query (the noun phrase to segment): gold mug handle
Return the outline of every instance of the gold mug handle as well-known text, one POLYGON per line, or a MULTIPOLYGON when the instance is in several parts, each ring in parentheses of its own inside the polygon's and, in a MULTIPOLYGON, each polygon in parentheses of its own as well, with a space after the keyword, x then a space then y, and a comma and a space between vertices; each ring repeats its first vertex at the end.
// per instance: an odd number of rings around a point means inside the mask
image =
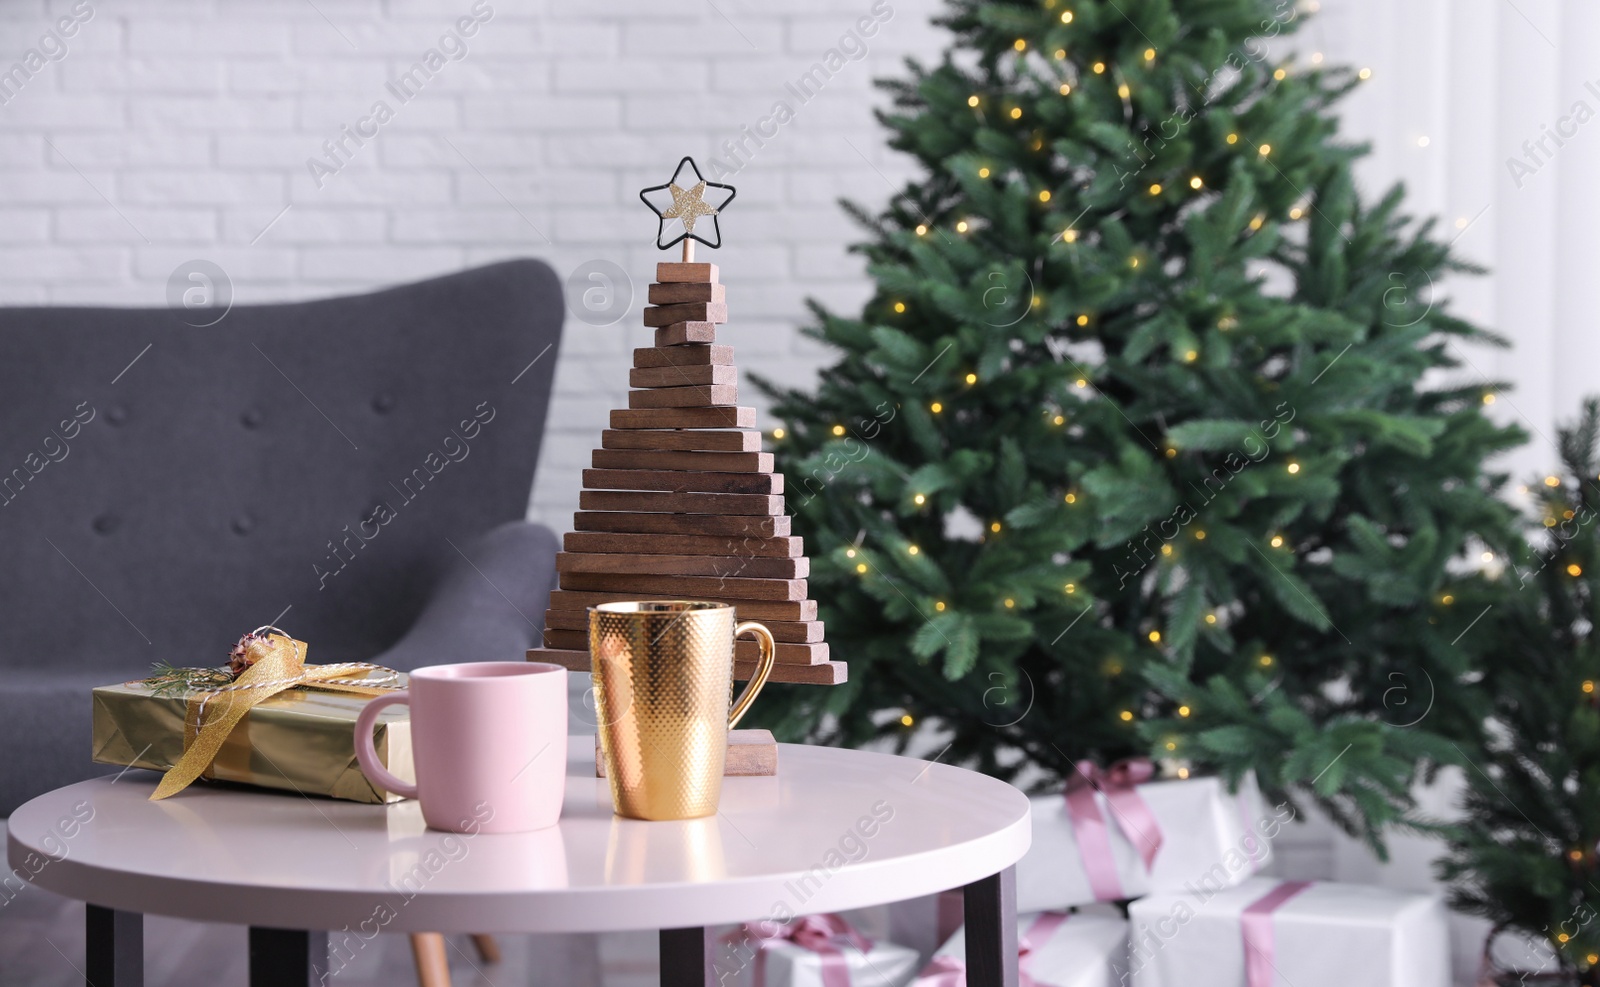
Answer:
POLYGON ((733 631, 735 640, 747 632, 755 634, 760 643, 761 657, 756 672, 734 703, 729 716, 728 729, 732 730, 746 712, 766 683, 775 662, 775 641, 770 631, 761 623, 751 621, 738 624, 733 631))

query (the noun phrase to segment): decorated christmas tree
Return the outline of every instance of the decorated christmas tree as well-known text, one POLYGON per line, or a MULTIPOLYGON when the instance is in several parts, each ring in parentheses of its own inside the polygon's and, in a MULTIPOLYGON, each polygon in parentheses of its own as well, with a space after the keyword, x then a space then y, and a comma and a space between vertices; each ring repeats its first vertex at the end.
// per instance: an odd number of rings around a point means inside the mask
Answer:
MULTIPOLYGON (((1590 400, 1577 426, 1558 433, 1563 471, 1536 482, 1541 542, 1530 557, 1504 573, 1505 592, 1487 601, 1494 605, 1475 631, 1486 658, 1480 692, 1493 702, 1485 742, 1464 768, 1467 785, 1461 821, 1453 828, 1450 856, 1441 868, 1442 876, 1457 883, 1452 903, 1550 950, 1501 944, 1495 956, 1520 973, 1561 970, 1586 985, 1600 984, 1600 785, 1600 653, 1594 637, 1600 613, 1595 577, 1600 571, 1600 486, 1600 402, 1590 400)), ((1529 982, 1515 976, 1508 983, 1529 982)))
POLYGON ((1077 759, 1149 754, 1234 775, 1253 767, 1270 793, 1312 792, 1348 829, 1370 837, 1405 807, 1416 772, 1456 754, 1440 737, 1476 728, 1457 682, 1471 670, 1468 651, 1454 645, 1473 615, 1453 605, 1451 563, 1504 551, 1518 536, 1483 461, 1522 437, 1485 416, 1493 384, 1450 385, 1457 344, 1489 340, 1425 290, 1461 267, 1427 224, 1408 220, 1400 188, 1371 203, 1357 193, 1351 167, 1363 150, 1339 140, 1333 105, 1369 74, 1267 57, 1299 23, 1296 9, 1266 0, 954 0, 940 20, 953 38, 944 60, 888 82, 890 145, 915 160, 919 172, 877 216, 851 207, 870 233, 861 246, 877 289, 858 315, 817 310, 809 333, 838 352, 813 391, 773 391, 785 428, 774 444, 831 642, 855 671, 838 690, 791 690, 762 715, 784 734, 849 745, 930 728, 949 760, 1013 778, 1030 765, 1059 780, 1077 759))

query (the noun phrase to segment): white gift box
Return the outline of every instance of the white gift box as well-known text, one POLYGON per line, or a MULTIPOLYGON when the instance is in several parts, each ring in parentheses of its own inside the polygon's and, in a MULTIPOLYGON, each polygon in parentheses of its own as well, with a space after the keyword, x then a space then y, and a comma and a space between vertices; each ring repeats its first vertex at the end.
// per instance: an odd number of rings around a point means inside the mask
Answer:
POLYGON ((1201 887, 1146 897, 1130 905, 1129 966, 1133 987, 1449 987, 1450 953, 1447 913, 1438 898, 1375 887, 1315 881, 1277 906, 1263 919, 1270 941, 1246 948, 1243 927, 1245 910, 1283 882, 1255 877, 1237 886, 1213 891, 1201 887), (1259 983, 1247 982, 1247 951, 1261 957, 1259 983))
MULTIPOLYGON (((1102 818, 1106 821, 1112 858, 1122 898, 1134 898, 1154 892, 1175 891, 1198 881, 1217 887, 1232 886, 1256 874, 1270 859, 1270 841, 1292 817, 1292 810, 1273 811, 1265 807, 1253 774, 1246 774, 1237 793, 1230 793, 1224 780, 1215 777, 1152 781, 1134 786, 1160 828, 1161 844, 1149 869, 1128 834, 1137 832, 1100 792, 1093 795, 1102 818)), ((1016 867, 1017 909, 1030 912, 1065 908, 1098 900, 1081 854, 1064 795, 1032 798, 1033 845, 1016 867)))
MULTIPOLYGON (((724 987, 826 987, 823 968, 824 955, 788 939, 776 938, 761 940, 751 938, 736 930, 723 937, 721 951, 715 966, 718 984, 724 987)), ((864 952, 847 936, 833 938, 830 944, 843 962, 848 973, 850 987, 905 987, 917 973, 920 957, 916 950, 882 939, 870 941, 870 948, 864 952)))
MULTIPOLYGON (((1081 911, 1068 915, 1046 936, 1029 934, 1043 913, 1018 914, 1018 947, 1026 938, 1030 949, 1022 960, 1028 975, 1038 987, 1125 987, 1121 972, 1126 969, 1128 922, 1109 909, 1103 911, 1081 911)), ((965 929, 963 925, 934 955, 934 964, 942 957, 952 957, 965 963, 965 929)))

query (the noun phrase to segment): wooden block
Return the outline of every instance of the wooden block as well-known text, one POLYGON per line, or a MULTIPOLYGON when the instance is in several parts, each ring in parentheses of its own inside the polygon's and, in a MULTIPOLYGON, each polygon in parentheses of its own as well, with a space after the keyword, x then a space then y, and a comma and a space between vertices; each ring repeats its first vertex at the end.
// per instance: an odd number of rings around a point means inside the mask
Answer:
MULTIPOLYGON (((824 635, 824 624, 819 620, 801 621, 761 620, 763 624, 771 631, 776 641, 783 643, 806 644, 820 643, 824 635)), ((553 609, 545 611, 545 629, 556 629, 588 633, 588 614, 586 610, 564 610, 553 609)))
POLYGON ((727 303, 691 302, 679 304, 655 306, 647 306, 643 311, 643 324, 648 327, 665 327, 681 323, 706 323, 719 324, 728 321, 727 303))
POLYGON ((809 577, 809 559, 803 556, 787 558, 724 557, 701 555, 652 555, 646 554, 561 552, 556 557, 557 572, 620 573, 634 573, 648 575, 680 575, 790 579, 809 577))
MULTIPOLYGON (((821 664, 828 660, 828 644, 793 644, 785 643, 776 645, 774 662, 789 665, 821 664)), ((588 630, 570 630, 547 628, 543 633, 543 644, 549 648, 572 650, 583 650, 588 648, 588 630)), ((753 640, 738 639, 735 643, 735 661, 758 662, 760 657, 759 643, 753 640)))
MULTIPOLYGON (((746 730, 737 729, 728 732, 728 746, 725 760, 724 777, 751 777, 774 776, 777 772, 777 746, 770 731, 757 729, 746 730)), ((596 777, 606 777, 606 768, 601 741, 597 734, 595 744, 595 759, 596 777)))
POLYGON ((715 324, 708 322, 684 322, 655 329, 654 341, 655 347, 670 347, 691 344, 707 344, 715 342, 715 324))
POLYGON ((737 404, 737 387, 733 385, 700 385, 696 386, 671 386, 629 391, 628 404, 630 409, 693 408, 717 406, 732 406, 737 404))
POLYGON ((599 449, 592 452, 591 466, 602 469, 630 469, 675 470, 753 473, 771 473, 775 467, 773 454, 758 452, 667 451, 644 451, 599 449))
MULTIPOLYGON (((774 665, 768 682, 828 685, 837 685, 847 681, 848 667, 844 662, 831 661, 818 665, 774 665)), ((554 663, 574 671, 585 672, 590 671, 590 656, 587 650, 533 648, 526 653, 528 661, 554 663)), ((747 680, 755 673, 755 663, 735 662, 734 674, 736 680, 747 680)))
MULTIPOLYGON (((691 598, 727 603, 734 606, 739 620, 778 621, 815 621, 817 617, 817 603, 813 600, 789 601, 760 601, 734 598, 718 595, 702 595, 691 598)), ((557 589, 550 594, 550 610, 575 610, 581 613, 591 606, 607 602, 622 602, 652 599, 682 599, 684 594, 652 594, 644 595, 634 592, 602 591, 580 591, 557 589)))
POLYGON ((606 429, 602 431, 601 446, 607 450, 653 450, 731 452, 758 452, 761 447, 761 433, 754 431, 717 431, 701 429, 682 431, 677 430, 639 431, 606 429))
POLYGON ((708 429, 753 428, 755 424, 755 409, 751 407, 716 407, 712 408, 614 410, 610 412, 610 426, 614 429, 668 429, 683 428, 708 429))
POLYGON ((618 491, 582 490, 580 494, 580 511, 616 511, 636 513, 736 515, 749 516, 776 516, 784 513, 783 496, 774 495, 700 492, 618 491))
POLYGON ((656 281, 663 283, 717 283, 719 271, 715 263, 696 263, 662 262, 657 265, 656 281))
POLYGON ((782 494, 784 485, 784 474, 767 473, 642 470, 630 469, 585 469, 582 474, 584 487, 589 490, 666 491, 681 493, 782 494))
POLYGON ((560 589, 568 590, 635 593, 635 599, 662 598, 727 598, 747 600, 797 602, 806 599, 807 584, 805 579, 771 579, 706 576, 659 576, 628 574, 562 573, 558 575, 560 589))
POLYGON ((637 348, 633 350, 634 368, 656 368, 669 366, 720 365, 732 366, 734 362, 734 347, 725 345, 676 345, 663 348, 637 348))
POLYGON ((803 555, 803 539, 797 537, 747 538, 573 531, 564 534, 563 547, 567 552, 656 554, 665 555, 703 555, 742 558, 793 558, 803 555))
POLYGON ((790 536, 791 522, 788 516, 726 516, 624 512, 593 512, 579 511, 574 516, 574 528, 580 531, 593 531, 682 535, 699 535, 761 538, 790 536))
POLYGON ((636 388, 673 388, 696 385, 737 385, 737 368, 727 365, 697 364, 661 367, 637 368, 630 370, 629 385, 636 388))
POLYGON ((725 285, 713 282, 678 282, 676 283, 656 283, 648 286, 648 302, 653 305, 663 305, 698 302, 707 303, 725 303, 725 285))

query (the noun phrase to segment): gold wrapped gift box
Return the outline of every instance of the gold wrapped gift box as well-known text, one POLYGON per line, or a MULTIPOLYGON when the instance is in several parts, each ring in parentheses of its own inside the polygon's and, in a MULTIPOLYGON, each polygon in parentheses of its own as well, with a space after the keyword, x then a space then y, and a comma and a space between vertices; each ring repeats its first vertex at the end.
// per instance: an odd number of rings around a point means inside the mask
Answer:
MULTIPOLYGON (((253 706, 227 738, 203 778, 366 803, 397 802, 402 798, 378 788, 363 775, 354 754, 354 721, 369 697, 308 688, 292 688, 253 706)), ((184 696, 155 696, 147 685, 135 682, 93 689, 93 758, 96 762, 166 771, 183 755, 188 701, 184 696)), ((374 734, 377 753, 391 772, 407 782, 414 781, 410 726, 407 709, 390 707, 379 714, 374 734)))

